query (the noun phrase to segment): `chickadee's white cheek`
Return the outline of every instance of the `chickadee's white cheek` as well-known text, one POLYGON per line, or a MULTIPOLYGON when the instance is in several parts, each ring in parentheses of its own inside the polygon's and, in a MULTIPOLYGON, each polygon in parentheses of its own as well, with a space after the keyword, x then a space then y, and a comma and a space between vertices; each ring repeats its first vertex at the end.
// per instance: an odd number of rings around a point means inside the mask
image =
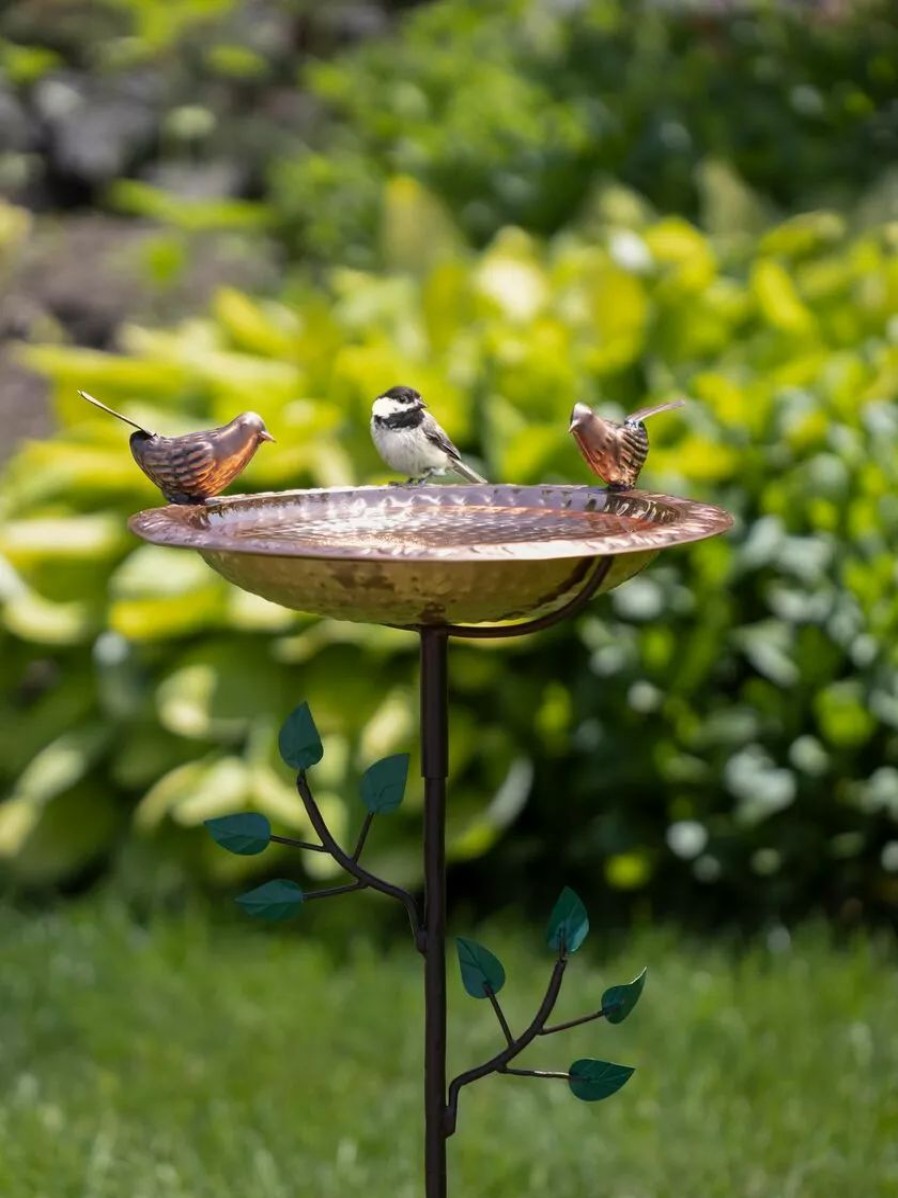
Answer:
POLYGON ((372 409, 372 414, 376 417, 382 419, 386 419, 397 414, 408 410, 409 405, 388 397, 383 396, 376 399, 373 404, 372 409))

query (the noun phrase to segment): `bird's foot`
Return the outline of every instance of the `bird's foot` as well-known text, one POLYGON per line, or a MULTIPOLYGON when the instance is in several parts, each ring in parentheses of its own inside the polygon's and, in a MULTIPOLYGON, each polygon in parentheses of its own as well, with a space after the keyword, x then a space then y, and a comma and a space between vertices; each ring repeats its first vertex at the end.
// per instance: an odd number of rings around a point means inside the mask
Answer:
POLYGON ((166 495, 163 490, 163 497, 166 503, 175 503, 179 507, 197 507, 205 503, 212 503, 214 498, 210 496, 194 495, 166 495))

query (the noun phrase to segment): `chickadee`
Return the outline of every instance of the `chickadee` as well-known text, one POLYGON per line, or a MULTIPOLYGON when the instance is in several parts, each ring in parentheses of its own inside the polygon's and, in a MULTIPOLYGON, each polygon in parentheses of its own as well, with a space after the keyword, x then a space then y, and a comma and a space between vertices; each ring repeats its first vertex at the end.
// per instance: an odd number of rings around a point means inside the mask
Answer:
POLYGON ((583 403, 577 403, 573 409, 569 430, 573 435, 582 455, 592 470, 612 488, 629 488, 634 486, 648 455, 649 441, 643 420, 658 413, 684 406, 684 399, 676 399, 634 412, 621 423, 602 418, 583 403))
POLYGON ((372 438, 380 456, 391 469, 408 474, 408 484, 417 484, 436 474, 453 471, 473 483, 482 484, 487 481, 463 462, 457 449, 444 431, 429 413, 419 393, 410 387, 395 385, 373 402, 370 426, 372 438))
POLYGON ((137 429, 130 437, 131 452, 139 467, 161 491, 168 502, 176 504, 198 503, 217 495, 239 475, 263 441, 273 442, 274 438, 269 434, 261 417, 255 413, 244 412, 225 426, 174 437, 166 437, 151 432, 82 391, 78 394, 93 405, 137 429))

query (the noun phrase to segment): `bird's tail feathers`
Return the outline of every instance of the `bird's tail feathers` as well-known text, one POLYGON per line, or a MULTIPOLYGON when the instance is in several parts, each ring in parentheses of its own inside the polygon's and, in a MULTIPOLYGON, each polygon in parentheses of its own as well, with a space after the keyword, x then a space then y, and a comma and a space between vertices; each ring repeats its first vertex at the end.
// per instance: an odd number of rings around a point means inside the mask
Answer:
POLYGON ((680 408, 685 405, 685 401, 682 397, 671 400, 639 410, 626 417, 625 423, 638 423, 649 417, 664 411, 680 408))
POLYGON ((145 428, 126 416, 114 410, 84 391, 79 391, 78 394, 92 405, 126 423, 149 436, 154 435, 145 428))
POLYGON ((487 484, 487 480, 458 458, 453 461, 453 467, 456 472, 473 484, 487 484))

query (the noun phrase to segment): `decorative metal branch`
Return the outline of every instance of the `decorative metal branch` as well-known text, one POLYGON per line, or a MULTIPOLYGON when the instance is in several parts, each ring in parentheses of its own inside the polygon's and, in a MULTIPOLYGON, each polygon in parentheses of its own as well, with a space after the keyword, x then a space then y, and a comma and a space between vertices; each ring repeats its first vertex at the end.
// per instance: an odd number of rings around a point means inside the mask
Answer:
POLYGON ((308 783, 305 771, 323 758, 323 747, 308 705, 303 703, 288 718, 279 735, 279 749, 285 762, 297 770, 296 787, 310 822, 321 843, 317 844, 273 834, 268 819, 259 813, 244 813, 207 820, 206 827, 220 846, 239 855, 259 854, 272 842, 296 848, 325 852, 356 880, 352 883, 305 892, 293 880, 274 879, 238 897, 236 901, 248 914, 272 921, 281 921, 296 913, 304 901, 333 897, 365 889, 376 890, 400 902, 407 912, 416 948, 423 953, 425 949, 425 937, 421 917, 414 896, 404 889, 374 875, 358 863, 375 816, 397 810, 404 796, 409 760, 408 754, 391 756, 376 763, 367 770, 362 781, 362 797, 367 813, 352 855, 343 849, 330 831, 308 783))
POLYGON ((507 1075, 570 1080, 570 1073, 562 1071, 530 1070, 513 1068, 507 1066, 497 1071, 507 1075))
MULTIPOLYGON (((450 1082, 446 1115, 447 1134, 452 1135, 456 1129, 459 1095, 464 1086, 496 1072, 500 1072, 536 1037, 552 1010, 559 994, 567 959, 562 956, 556 962, 544 999, 533 1021, 520 1036, 512 1039, 506 1048, 482 1064, 460 1074, 450 1082)), ((476 997, 487 997, 486 991, 476 997)))
POLYGON ((488 987, 487 994, 499 1022, 508 1045, 514 1044, 514 1039, 503 1011, 493 990, 488 987))
MULTIPOLYGON (((305 891, 292 879, 273 879, 238 897, 236 902, 250 915, 275 922, 295 915, 304 902, 372 889, 399 901, 407 910, 416 948, 425 958, 425 972, 440 970, 439 984, 425 988, 429 1012, 440 1004, 445 1012, 444 935, 428 933, 413 894, 367 871, 359 862, 375 817, 397 810, 403 800, 409 765, 408 754, 390 756, 372 765, 362 777, 361 797, 367 811, 352 854, 343 849, 329 829, 308 782, 306 771, 322 759, 323 747, 307 703, 290 714, 279 735, 279 750, 284 761, 296 771, 296 789, 320 844, 273 834, 267 817, 258 813, 242 813, 205 821, 209 831, 218 844, 236 855, 258 855, 271 843, 326 853, 354 880, 347 883, 305 891)), ((490 1001, 506 1045, 486 1061, 456 1076, 445 1090, 445 1042, 440 1040, 441 1075, 428 1123, 441 1144, 456 1131, 460 1092, 466 1085, 493 1074, 566 1080, 573 1094, 584 1101, 598 1101, 618 1091, 633 1073, 633 1068, 599 1060, 581 1058, 564 1071, 519 1068, 510 1064, 538 1037, 564 1031, 603 1017, 610 1023, 621 1023, 635 1007, 644 986, 645 969, 633 982, 605 990, 599 1010, 572 1020, 546 1026, 557 1002, 570 956, 580 948, 589 931, 589 918, 581 899, 570 888, 564 888, 551 913, 547 931, 547 944, 557 955, 543 1000, 526 1030, 515 1036, 497 996, 507 981, 504 966, 494 954, 473 940, 458 938, 457 948, 463 986, 470 996, 490 1001)), ((428 1195, 445 1195, 445 1147, 428 1173, 428 1195)), ((445 867, 442 855, 437 862, 440 879, 445 867)))
MULTIPOLYGON (((296 781, 297 789, 314 829, 333 858, 342 868, 367 886, 401 902, 407 911, 415 944, 420 952, 424 952, 424 932, 416 902, 411 893, 372 874, 359 865, 357 858, 359 846, 352 855, 346 853, 335 840, 329 830, 309 788, 304 772, 299 772, 296 781)), ((396 773, 401 769, 403 775, 402 786, 403 790, 408 766, 408 756, 403 754, 400 758, 388 758, 374 766, 371 770, 395 762, 392 772, 396 773)), ((359 840, 362 845, 368 831, 364 826, 359 840)))
POLYGON ((310 891, 304 891, 304 901, 308 901, 332 897, 361 890, 368 889, 368 884, 363 881, 356 881, 356 882, 328 888, 321 888, 310 891))
POLYGON ((352 859, 357 862, 360 857, 367 839, 374 817, 375 812, 369 811, 366 816, 358 838, 356 846, 352 854, 352 859))
POLYGON ((290 847, 318 852, 328 852, 328 850, 323 844, 319 844, 298 840, 294 838, 274 834, 270 834, 269 838, 271 843, 275 843, 290 847))
POLYGON ((493 1007, 506 1040, 506 1047, 482 1064, 460 1074, 450 1083, 446 1111, 446 1135, 452 1135, 456 1129, 460 1091, 464 1086, 495 1073, 523 1076, 567 1079, 574 1094, 584 1100, 595 1101, 609 1096, 624 1085, 634 1071, 630 1067, 586 1059, 574 1062, 566 1072, 511 1068, 510 1063, 538 1036, 552 1034, 604 1016, 611 1022, 622 1022, 635 1006, 644 986, 645 970, 631 983, 606 990, 600 1011, 551 1027, 545 1026, 559 996, 569 956, 581 946, 589 930, 588 916, 582 901, 570 888, 565 888, 552 910, 547 933, 548 944, 559 953, 543 1000, 529 1026, 516 1038, 512 1033, 496 996, 506 981, 504 966, 490 951, 473 941, 460 938, 457 943, 463 985, 469 995, 477 999, 487 998, 493 1007))

